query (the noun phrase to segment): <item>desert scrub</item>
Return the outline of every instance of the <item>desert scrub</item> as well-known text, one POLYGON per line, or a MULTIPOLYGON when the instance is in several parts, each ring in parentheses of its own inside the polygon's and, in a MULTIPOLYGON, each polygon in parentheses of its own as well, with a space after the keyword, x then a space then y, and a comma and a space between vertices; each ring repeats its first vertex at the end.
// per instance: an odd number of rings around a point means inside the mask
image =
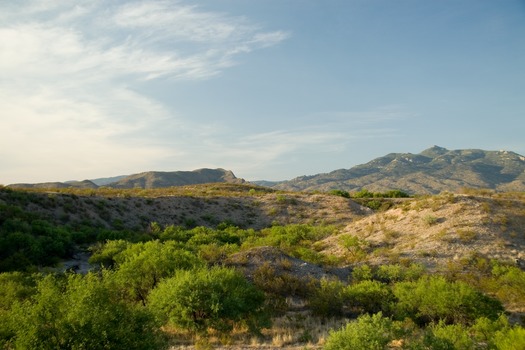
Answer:
POLYGON ((485 317, 495 321, 504 310, 502 304, 497 300, 482 293, 462 281, 448 282, 443 276, 424 276, 417 281, 396 283, 393 287, 393 292, 398 301, 395 306, 394 314, 400 319, 409 317, 420 324, 427 324, 443 321, 449 324, 455 323, 472 324, 478 317, 485 317))
POLYGON ((389 229, 384 229, 383 231, 384 237, 386 241, 392 241, 401 236, 401 233, 397 231, 389 229))
POLYGON ((477 234, 475 231, 466 229, 458 229, 456 233, 459 241, 463 243, 469 243, 473 241, 477 238, 477 234))
POLYGON ((298 199, 292 198, 282 194, 277 194, 279 195, 276 195, 276 202, 282 205, 295 205, 298 203, 297 200, 298 199))
POLYGON ((430 214, 426 214, 422 219, 424 224, 429 227, 434 225, 438 223, 438 218, 430 214))
POLYGON ((346 256, 348 261, 354 262, 363 260, 366 256, 366 250, 368 247, 368 242, 353 235, 343 235, 339 237, 339 243, 342 247, 346 248, 346 256))
POLYGON ((436 240, 445 242, 449 242, 448 233, 449 232, 445 229, 442 229, 436 233, 434 237, 435 237, 436 240))
POLYGON ((360 316, 357 320, 350 322, 343 328, 337 331, 332 331, 329 336, 323 350, 382 350, 386 348, 387 344, 396 338, 399 332, 394 322, 390 318, 384 317, 380 311, 378 314, 372 315, 367 314, 360 316))
POLYGON ((342 316, 343 314, 343 307, 345 303, 345 298, 344 294, 345 286, 340 280, 322 279, 321 280, 318 287, 314 289, 313 293, 309 296, 308 303, 314 315, 325 317, 342 316))

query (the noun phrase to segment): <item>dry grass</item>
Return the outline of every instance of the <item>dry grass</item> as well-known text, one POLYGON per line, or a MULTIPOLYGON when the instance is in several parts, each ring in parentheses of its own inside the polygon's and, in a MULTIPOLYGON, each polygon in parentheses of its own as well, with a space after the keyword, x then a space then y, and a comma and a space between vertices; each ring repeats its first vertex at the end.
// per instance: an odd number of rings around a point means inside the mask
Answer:
POLYGON ((347 319, 335 318, 325 319, 312 316, 307 313, 293 312, 284 316, 272 319, 272 328, 263 330, 261 338, 250 334, 244 328, 236 329, 227 337, 222 337, 216 334, 211 334, 209 338, 200 340, 186 332, 179 331, 175 329, 171 329, 169 333, 172 339, 171 345, 171 349, 178 349, 197 350, 205 348, 238 350, 245 349, 318 349, 324 344, 331 330, 343 327, 348 321, 347 319), (198 345, 191 345, 196 342, 198 345))

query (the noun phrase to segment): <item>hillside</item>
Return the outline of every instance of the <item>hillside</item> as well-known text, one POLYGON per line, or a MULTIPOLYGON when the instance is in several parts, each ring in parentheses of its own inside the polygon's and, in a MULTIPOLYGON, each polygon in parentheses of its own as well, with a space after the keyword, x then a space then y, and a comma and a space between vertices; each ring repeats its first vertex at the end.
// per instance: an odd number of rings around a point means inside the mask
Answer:
POLYGON ((261 229, 276 224, 280 225, 306 223, 310 224, 343 225, 353 218, 372 211, 342 197, 323 194, 281 193, 267 188, 244 184, 227 184, 215 183, 147 190, 137 189, 113 189, 105 188, 93 191, 67 188, 62 189, 58 188, 53 191, 38 189, 20 191, 7 189, 0 192, 0 204, 15 205, 23 210, 39 215, 53 223, 79 226, 89 223, 93 226, 108 229, 146 230, 153 221, 163 226, 176 225, 187 227, 203 226, 214 227, 223 222, 229 222, 243 228, 261 229))
POLYGON ((419 262, 430 268, 445 270, 450 263, 456 263, 473 258, 482 257, 512 262, 525 260, 525 234, 525 197, 521 194, 489 194, 482 192, 474 192, 470 194, 444 194, 400 201, 388 210, 377 212, 350 223, 342 229, 339 235, 329 237, 324 241, 326 253, 345 256, 353 262, 365 261, 376 265, 388 262, 405 260, 419 262), (361 247, 366 255, 350 257, 348 249, 344 247, 345 237, 358 237, 361 242, 361 247))
POLYGON ((259 230, 278 225, 333 225, 338 232, 317 243, 316 250, 331 256, 342 266, 366 262, 374 264, 407 260, 421 263, 430 268, 443 268, 447 263, 478 254, 488 258, 513 262, 524 258, 525 240, 525 198, 522 193, 497 193, 473 190, 456 194, 448 193, 413 198, 353 199, 322 193, 283 192, 248 184, 216 184, 175 187, 164 189, 101 189, 97 190, 61 189, 50 191, 40 189, 18 190, 3 188, 0 192, 0 206, 12 206, 53 223, 80 229, 86 225, 99 230, 130 230, 141 232, 150 230, 153 222, 164 228, 172 225, 191 228, 200 226, 214 228, 224 222, 245 229, 259 230), (344 238, 349 236, 359 238, 359 255, 344 245, 344 238), (384 203, 373 210, 363 205, 370 201, 384 203))
POLYGON ((393 189, 399 189, 414 194, 435 194, 445 191, 456 192, 463 188, 482 188, 500 191, 525 191, 525 157, 509 151, 487 151, 474 149, 462 150, 448 150, 442 147, 434 146, 418 154, 404 153, 393 153, 375 159, 367 163, 347 169, 339 169, 329 173, 298 177, 289 181, 285 181, 275 184, 273 188, 284 190, 305 191, 328 191, 332 189, 337 189, 349 191, 357 191, 364 188, 377 192, 381 192, 393 189))

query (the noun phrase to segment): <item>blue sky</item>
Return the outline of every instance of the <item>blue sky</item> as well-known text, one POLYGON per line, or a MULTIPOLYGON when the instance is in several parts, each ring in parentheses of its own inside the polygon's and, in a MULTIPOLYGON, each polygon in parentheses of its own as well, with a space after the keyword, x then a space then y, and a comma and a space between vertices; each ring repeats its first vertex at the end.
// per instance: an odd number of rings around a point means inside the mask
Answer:
POLYGON ((281 180, 351 167, 392 152, 418 153, 434 144, 451 149, 473 148, 525 152, 525 2, 521 0, 276 0, 120 1, 21 0, 0 2, 0 183, 59 181, 113 176, 152 170, 168 171, 223 167, 248 180, 281 180))

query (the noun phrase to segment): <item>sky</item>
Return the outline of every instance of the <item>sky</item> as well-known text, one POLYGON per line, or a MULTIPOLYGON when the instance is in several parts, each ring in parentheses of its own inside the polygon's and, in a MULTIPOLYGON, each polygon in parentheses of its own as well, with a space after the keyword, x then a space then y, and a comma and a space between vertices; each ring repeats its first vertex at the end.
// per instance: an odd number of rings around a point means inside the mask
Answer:
POLYGON ((185 0, 128 0, 0 0, 0 184, 91 179, 150 171, 174 171, 207 168, 224 168, 247 180, 284 180, 356 166, 389 153, 418 153, 434 145, 452 149, 509 150, 525 156, 525 0, 185 0))

